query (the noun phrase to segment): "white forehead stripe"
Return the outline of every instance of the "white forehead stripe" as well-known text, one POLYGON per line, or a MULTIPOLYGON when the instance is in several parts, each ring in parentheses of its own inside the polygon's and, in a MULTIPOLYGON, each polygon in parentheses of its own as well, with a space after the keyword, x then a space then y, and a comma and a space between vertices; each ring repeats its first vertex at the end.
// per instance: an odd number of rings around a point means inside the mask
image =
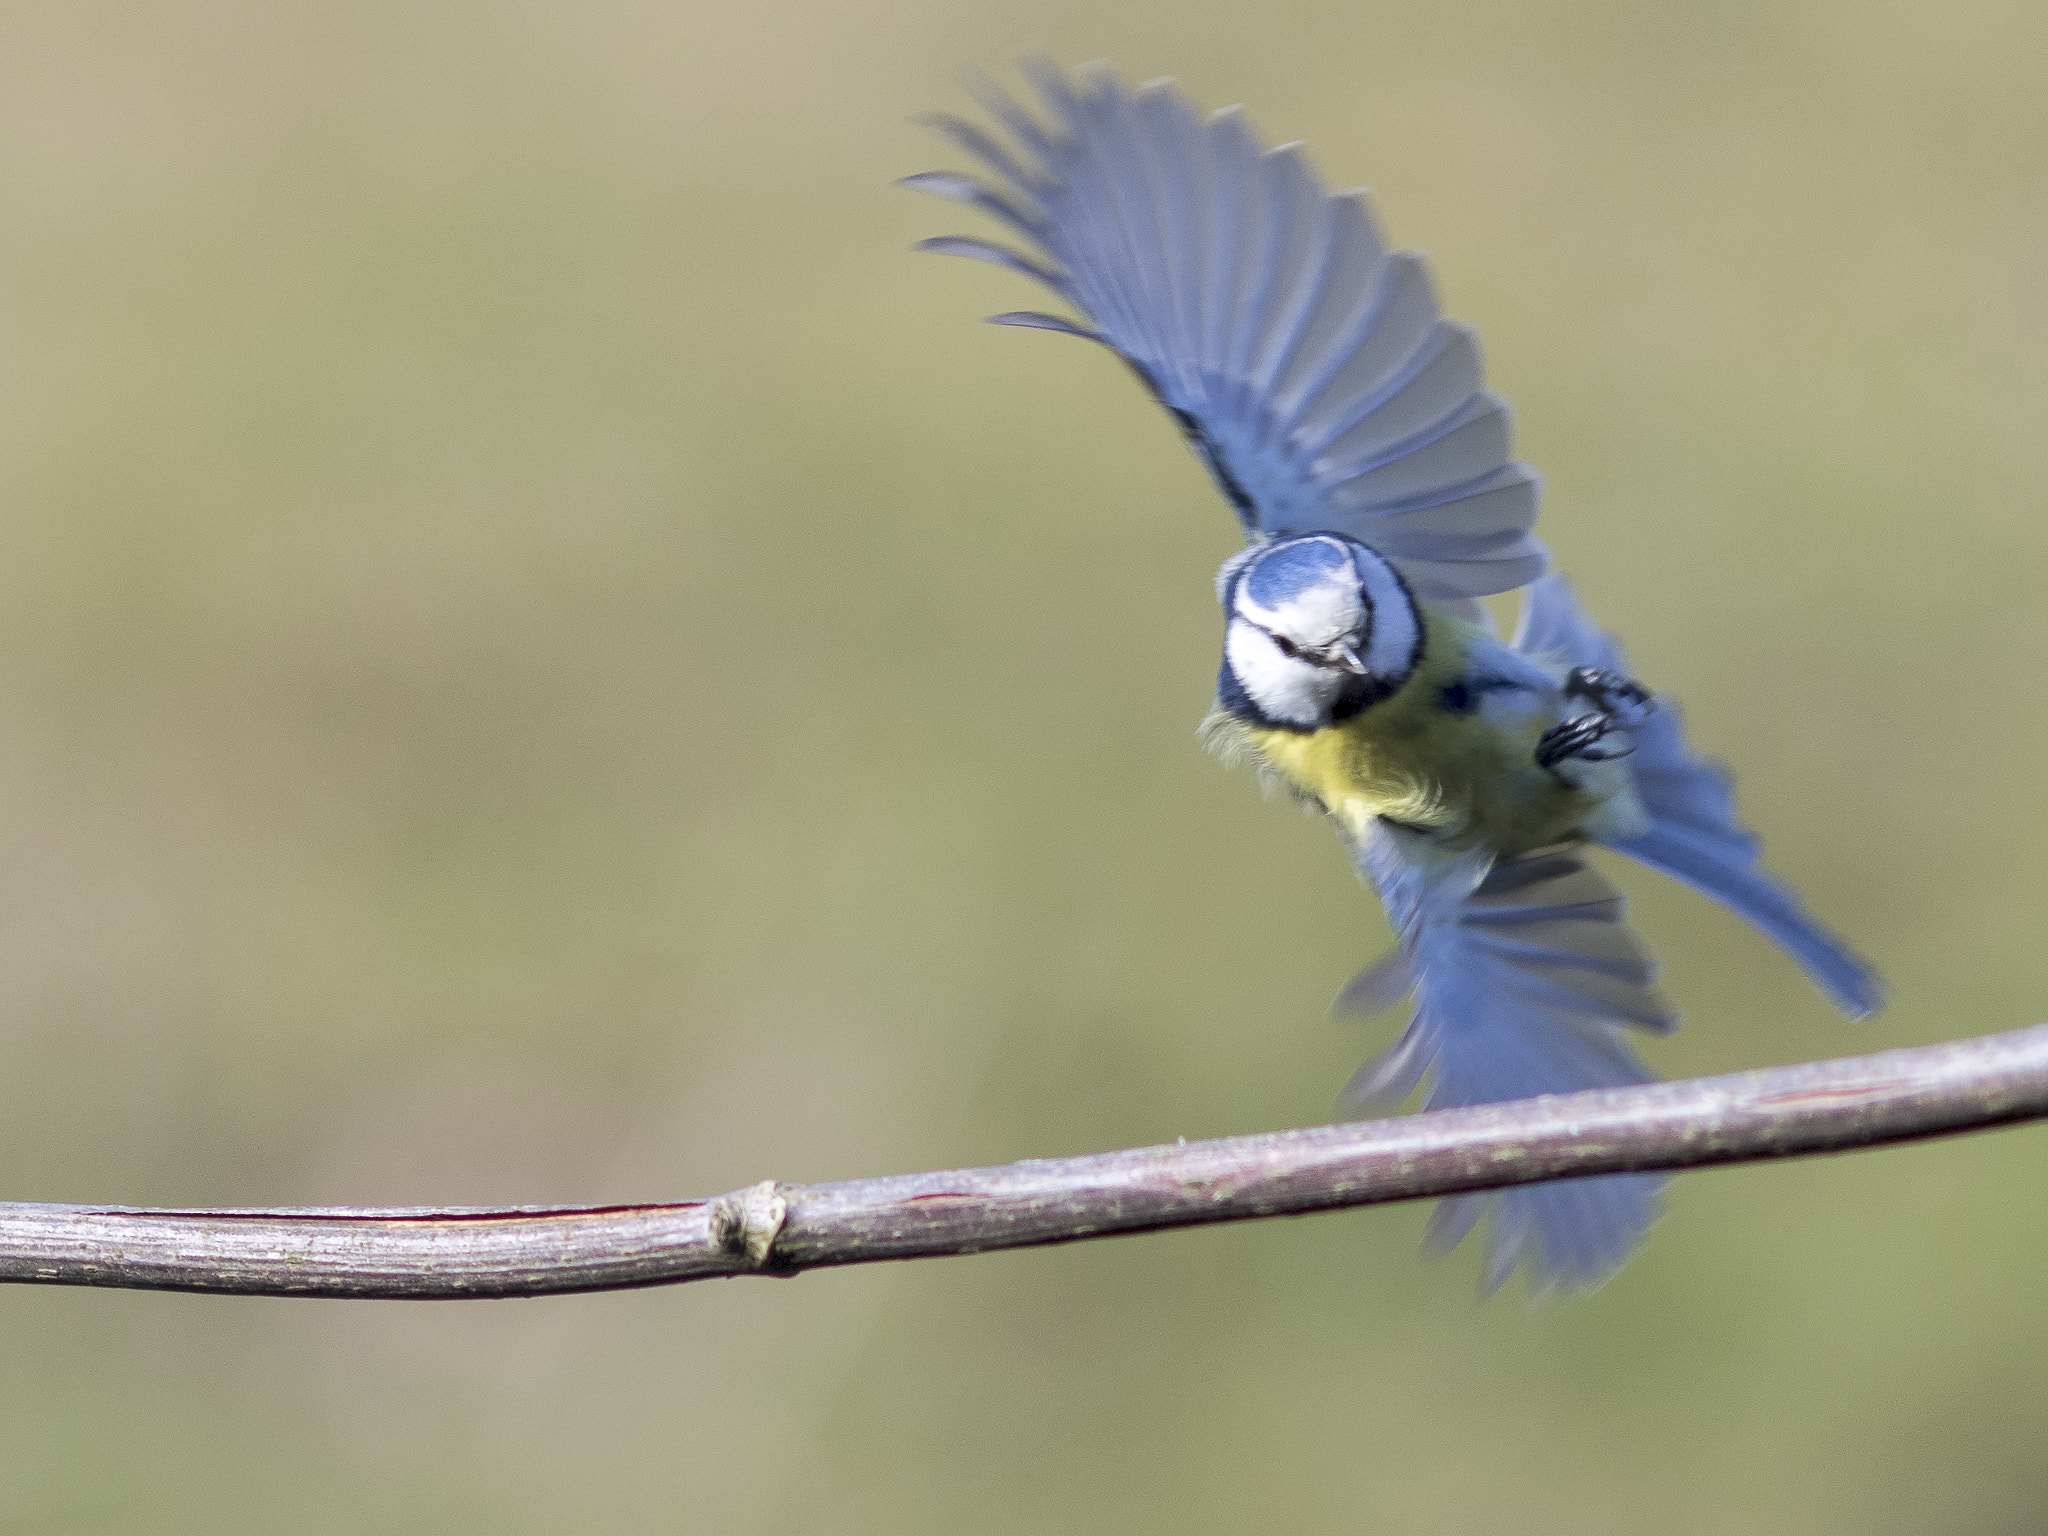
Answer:
POLYGON ((1359 580, 1347 570, 1344 574, 1297 591, 1282 608, 1268 608, 1246 594, 1238 607, 1245 617, 1264 628, 1285 632, 1299 643, 1312 647, 1323 647, 1359 630, 1367 617, 1359 596, 1359 580))

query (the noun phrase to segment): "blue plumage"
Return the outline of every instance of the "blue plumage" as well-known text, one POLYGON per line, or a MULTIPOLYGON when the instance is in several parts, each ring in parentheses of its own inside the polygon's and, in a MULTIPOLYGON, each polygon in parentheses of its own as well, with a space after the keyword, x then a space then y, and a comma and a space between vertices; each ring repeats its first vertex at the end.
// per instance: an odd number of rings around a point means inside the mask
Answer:
POLYGON ((1326 541, 1298 540, 1286 545, 1248 570, 1243 580, 1243 597, 1268 609, 1276 609, 1303 596, 1309 589, 1335 579, 1356 584, 1349 560, 1341 546, 1326 541))
MULTIPOLYGON (((1654 989, 1656 966, 1625 926, 1625 902, 1575 847, 1553 847, 1498 860, 1481 850, 1449 869, 1410 835, 1381 824, 1357 844, 1354 854, 1384 900, 1402 946, 1399 961, 1367 972, 1341 998, 1359 1011, 1388 1006, 1412 989, 1416 1014, 1397 1046, 1355 1076, 1344 1101, 1357 1110, 1401 1101, 1429 1075, 1426 1108, 1437 1109, 1647 1081, 1652 1077, 1625 1042, 1627 1027, 1663 1033, 1677 1026, 1677 1015, 1654 989)), ((1726 773, 1689 748, 1676 707, 1665 702, 1630 734, 1636 750, 1623 763, 1648 818, 1634 835, 1594 839, 1697 886, 1784 948, 1845 1011, 1859 1017, 1882 1005, 1882 986, 1863 960, 1805 915, 1792 893, 1758 866, 1758 841, 1737 822, 1726 773)), ((1444 1202, 1431 1233, 1435 1244, 1454 1242, 1485 1212, 1495 1216, 1487 1284, 1495 1287, 1525 1257, 1539 1286, 1596 1284, 1626 1257, 1656 1214, 1660 1177, 1624 1175, 1463 1196, 1444 1202)), ((1565 667, 1622 668, 1619 648, 1584 612, 1566 580, 1553 574, 1533 584, 1514 648, 1565 667)))
POLYGON ((1203 121, 1168 84, 1130 90, 1105 69, 1087 69, 1078 88, 1047 62, 1026 63, 1058 126, 1050 132, 992 86, 981 92, 993 115, 1016 135, 1033 166, 957 118, 934 123, 985 167, 998 187, 947 171, 911 177, 908 184, 986 212, 1043 253, 1036 260, 988 243, 945 236, 925 248, 984 259, 1031 276, 1090 317, 1092 334, 1125 358, 1188 430, 1253 535, 1333 531, 1356 537, 1399 563, 1424 597, 1451 600, 1508 591, 1543 573, 1549 556, 1532 534, 1541 480, 1512 457, 1507 403, 1484 389, 1476 337, 1441 314, 1421 258, 1386 250, 1362 192, 1327 193, 1297 147, 1263 151, 1240 113, 1218 113, 1203 121))
MULTIPOLYGON (((1805 914, 1793 893, 1759 866, 1757 840, 1737 821, 1727 773, 1687 745, 1680 711, 1629 681, 1620 648, 1585 615, 1533 532, 1541 480, 1513 457, 1509 406, 1484 387, 1476 336, 1441 314, 1422 259, 1386 248, 1363 194, 1326 192, 1298 147, 1264 150, 1239 112, 1201 116, 1166 82, 1133 90, 1099 66, 1073 80, 1044 60, 1026 61, 1048 124, 990 85, 978 93, 1015 148, 959 118, 932 120, 994 180, 931 172, 908 183, 985 213, 1032 249, 1027 253, 966 236, 927 241, 924 248, 991 262, 1046 286, 1084 318, 1012 311, 997 322, 1079 335, 1115 351, 1172 414, 1231 502, 1251 543, 1218 577, 1227 623, 1216 708, 1204 733, 1328 814, 1389 913, 1401 950, 1348 986, 1338 1007, 1362 1011, 1414 998, 1409 1029, 1345 1091, 1354 1109, 1398 1103, 1426 1081, 1430 1109, 1647 1081, 1629 1034, 1676 1027, 1652 960, 1626 926, 1623 898, 1587 860, 1597 843, 1689 884, 1730 908, 1787 952, 1845 1012, 1860 1016, 1882 1005, 1882 987, 1867 965, 1805 914), (1522 625, 1512 645, 1497 639, 1475 599, 1528 585, 1522 625)), ((1461 1196, 1440 1205, 1431 1241, 1452 1244, 1491 1213, 1490 1285, 1526 1263, 1537 1287, 1595 1285, 1626 1259, 1657 1212, 1660 1179, 1629 1174, 1461 1196)))
MULTIPOLYGON (((1884 1006, 1884 987, 1874 971, 1844 943, 1807 917, 1793 892, 1760 866, 1760 841, 1738 822, 1730 774, 1723 766, 1694 752, 1685 740, 1682 711, 1675 701, 1668 700, 1631 732, 1630 778, 1650 821, 1637 835, 1602 837, 1600 842, 1711 897, 1756 929, 1798 963, 1841 1011, 1853 1018, 1867 1017, 1884 1006)), ((1532 587, 1516 645, 1527 652, 1560 656, 1566 663, 1627 671, 1620 645, 1591 622, 1562 578, 1551 577, 1532 587)))

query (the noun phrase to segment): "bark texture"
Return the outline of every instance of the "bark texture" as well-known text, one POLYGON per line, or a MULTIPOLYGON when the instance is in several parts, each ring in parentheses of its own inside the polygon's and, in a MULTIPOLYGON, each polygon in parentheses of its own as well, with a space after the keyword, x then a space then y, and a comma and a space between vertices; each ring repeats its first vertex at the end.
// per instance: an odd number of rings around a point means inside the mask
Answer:
POLYGON ((1303 1213, 1426 1197, 1565 1176, 1685 1168, 1843 1151, 2048 1117, 2048 1024, 1979 1038, 1782 1068, 1371 1121, 968 1169, 809 1185, 759 1184, 711 1199, 594 1208, 162 1210, 0 1203, 0 1281, 265 1295, 411 1299, 489 1298, 621 1288, 1057 1243, 1183 1225, 1303 1213))

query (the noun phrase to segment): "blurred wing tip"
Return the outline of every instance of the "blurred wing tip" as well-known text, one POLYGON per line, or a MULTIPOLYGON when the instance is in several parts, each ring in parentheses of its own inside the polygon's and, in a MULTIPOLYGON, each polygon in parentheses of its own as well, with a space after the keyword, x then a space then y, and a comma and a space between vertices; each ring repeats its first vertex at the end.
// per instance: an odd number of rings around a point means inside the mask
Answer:
POLYGON ((1874 1016, 1885 1009, 1889 1002, 1890 987, 1880 976, 1866 970, 1854 992, 1845 991, 1834 999, 1839 1010, 1852 1022, 1860 1022, 1874 1016))
POLYGON ((1005 247, 973 237, 959 236, 937 236, 915 242, 912 249, 919 252, 958 256, 991 264, 1030 278, 1063 295, 1066 291, 1064 275, 1005 247))
POLYGON ((1273 145, 1262 152, 1262 160, 1269 162, 1288 162, 1296 166, 1309 182, 1309 191, 1318 196, 1327 195, 1320 182, 1319 175, 1304 140, 1296 139, 1273 145))
POLYGON ((1406 1001, 1414 989, 1414 979, 1405 956, 1396 948, 1351 978, 1330 1005, 1330 1016, 1339 1019, 1365 1018, 1388 1010, 1406 1001))
POLYGON ((907 189, 943 197, 953 201, 963 201, 987 190, 977 179, 964 173, 941 170, 914 173, 897 178, 893 185, 907 189))
MULTIPOLYGON (((970 65, 959 70, 955 78, 964 93, 993 114, 999 115, 1016 108, 1016 103, 1010 92, 986 71, 976 66, 970 65)), ((944 116, 948 114, 931 114, 928 116, 944 116)))
POLYGON ((1033 329, 1071 335, 1109 346, 1108 339, 1099 332, 1062 317, 1036 311, 1013 311, 987 317, 984 323, 1011 328, 1033 329))
POLYGON ((1361 1066, 1338 1094, 1337 1110, 1348 1118, 1368 1118, 1388 1113, 1407 1100, 1424 1081, 1431 1064, 1429 1047, 1425 1032, 1412 1026, 1380 1057, 1361 1066))

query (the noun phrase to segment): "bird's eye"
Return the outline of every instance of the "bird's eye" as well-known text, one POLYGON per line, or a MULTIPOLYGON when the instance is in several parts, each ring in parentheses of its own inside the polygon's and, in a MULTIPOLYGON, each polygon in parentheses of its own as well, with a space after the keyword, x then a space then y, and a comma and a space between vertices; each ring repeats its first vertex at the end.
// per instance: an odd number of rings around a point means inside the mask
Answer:
POLYGON ((1277 632, 1265 631, 1278 649, 1286 656, 1293 659, 1313 662, 1317 659, 1310 655, 1288 637, 1277 632))
POLYGON ((1364 668, 1346 641, 1328 648, 1312 648, 1303 646, 1285 635, 1272 631, 1263 631, 1284 656, 1324 670, 1341 670, 1363 674, 1364 668))

